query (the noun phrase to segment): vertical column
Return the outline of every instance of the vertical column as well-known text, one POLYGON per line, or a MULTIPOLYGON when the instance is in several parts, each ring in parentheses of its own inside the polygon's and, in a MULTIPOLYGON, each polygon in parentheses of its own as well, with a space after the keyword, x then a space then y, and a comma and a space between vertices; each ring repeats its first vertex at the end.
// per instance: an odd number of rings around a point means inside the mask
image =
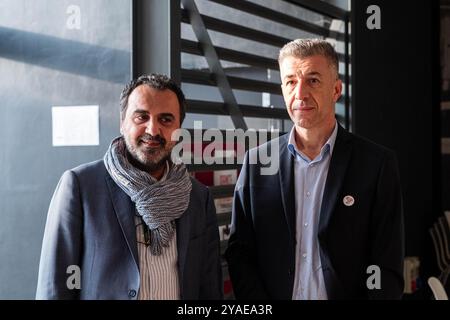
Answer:
POLYGON ((181 62, 180 53, 181 44, 180 37, 180 22, 181 16, 179 0, 169 0, 165 1, 157 0, 132 0, 132 6, 133 34, 132 75, 134 79, 140 75, 155 72, 165 74, 169 76, 179 84, 181 83, 180 66, 181 62))

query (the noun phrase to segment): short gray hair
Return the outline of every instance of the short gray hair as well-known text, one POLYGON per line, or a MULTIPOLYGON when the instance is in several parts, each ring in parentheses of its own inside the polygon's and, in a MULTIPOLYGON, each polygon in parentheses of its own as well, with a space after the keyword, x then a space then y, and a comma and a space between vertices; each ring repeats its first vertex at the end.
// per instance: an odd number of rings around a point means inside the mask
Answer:
POLYGON ((339 63, 338 56, 333 46, 328 42, 324 40, 320 39, 297 39, 288 43, 282 47, 279 53, 278 61, 280 65, 285 58, 291 56, 299 58, 304 58, 316 55, 320 55, 324 57, 328 60, 330 65, 332 66, 336 73, 336 77, 339 77, 339 63))

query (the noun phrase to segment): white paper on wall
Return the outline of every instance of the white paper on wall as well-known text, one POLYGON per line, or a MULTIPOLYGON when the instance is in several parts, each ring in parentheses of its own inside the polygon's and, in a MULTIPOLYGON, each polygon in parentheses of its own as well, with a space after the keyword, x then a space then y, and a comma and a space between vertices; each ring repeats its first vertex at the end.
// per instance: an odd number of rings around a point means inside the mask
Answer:
POLYGON ((90 146, 99 145, 99 105, 91 105, 87 106, 52 106, 52 145, 56 147, 61 146, 90 146))

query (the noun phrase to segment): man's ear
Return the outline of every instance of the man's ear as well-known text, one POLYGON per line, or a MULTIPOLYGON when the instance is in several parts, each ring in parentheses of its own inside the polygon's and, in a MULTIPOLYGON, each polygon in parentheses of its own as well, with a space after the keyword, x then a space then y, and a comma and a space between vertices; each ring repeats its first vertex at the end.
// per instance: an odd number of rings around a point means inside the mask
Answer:
POLYGON ((333 101, 336 102, 341 97, 342 93, 342 82, 339 78, 338 81, 337 79, 334 86, 333 101))

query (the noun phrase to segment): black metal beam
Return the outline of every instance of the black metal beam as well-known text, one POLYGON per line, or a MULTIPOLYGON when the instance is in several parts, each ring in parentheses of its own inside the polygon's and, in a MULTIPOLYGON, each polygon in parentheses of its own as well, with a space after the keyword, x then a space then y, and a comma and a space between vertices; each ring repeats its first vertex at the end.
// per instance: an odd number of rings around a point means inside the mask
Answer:
POLYGON ((182 82, 212 86, 216 86, 217 85, 213 75, 211 73, 194 70, 188 69, 181 69, 181 78, 182 82))
MULTIPOLYGON (((203 114, 218 115, 228 115, 225 104, 220 102, 215 102, 199 100, 187 100, 186 103, 187 103, 187 107, 186 112, 191 113, 203 114)), ((238 107, 240 108, 242 112, 242 110, 241 106, 238 107)))
MULTIPOLYGON (((181 39, 181 51, 186 53, 203 56, 203 51, 202 53, 201 45, 197 42, 185 39, 181 39)), ((215 47, 216 49, 217 51, 217 47, 215 47)))
MULTIPOLYGON (((267 118, 274 119, 290 119, 288 114, 285 109, 277 108, 268 108, 259 106, 245 105, 240 104, 239 107, 241 111, 245 117, 267 118)), ((218 102, 214 102, 199 100, 187 100, 187 112, 192 113, 206 114, 219 115, 227 115, 226 107, 224 103, 218 102)))
POLYGON ((339 40, 344 40, 345 35, 343 33, 332 31, 326 28, 294 17, 280 12, 248 1, 242 0, 238 1, 220 0, 208 0, 210 1, 245 12, 282 24, 325 37, 332 37, 339 40))
POLYGON ((240 105, 242 111, 244 115, 244 116, 248 117, 265 118, 285 120, 289 120, 290 119, 289 115, 286 110, 287 109, 278 108, 274 108, 262 107, 246 105, 240 105))
MULTIPOLYGON (((242 38, 263 43, 277 47, 281 47, 285 44, 292 40, 287 38, 277 36, 267 33, 225 21, 211 17, 203 15, 201 17, 207 29, 208 29, 232 35, 242 38)), ((183 8, 181 15, 181 21, 187 23, 191 23, 189 19, 187 11, 183 8)))
MULTIPOLYGON (((215 46, 215 49, 220 59, 233 62, 249 65, 257 67, 266 68, 274 70, 278 70, 279 66, 277 60, 256 55, 246 53, 238 51, 215 46)), ((181 51, 188 53, 203 56, 203 53, 200 48, 198 43, 193 41, 182 39, 181 42, 181 51)))
POLYGON ((323 1, 313 0, 284 0, 285 1, 297 5, 314 12, 331 17, 332 18, 344 20, 348 20, 349 13, 345 10, 333 5, 327 3, 323 1))
POLYGON ((261 92, 266 92, 274 94, 282 95, 281 88, 280 84, 276 83, 269 82, 257 80, 247 79, 236 77, 229 76, 228 79, 232 87, 232 88, 236 89, 252 91, 261 92))
POLYGON ((218 56, 213 45, 203 18, 199 12, 194 0, 181 0, 184 8, 183 11, 187 16, 191 24, 193 30, 197 38, 209 66, 210 71, 214 75, 217 86, 227 107, 230 116, 235 128, 239 128, 244 130, 248 129, 240 109, 239 108, 231 86, 230 80, 226 75, 222 67, 218 56))
MULTIPOLYGON (((227 76, 228 80, 232 88, 236 89, 259 92, 266 92, 281 95, 281 89, 280 84, 257 80, 247 79, 231 76, 227 76)), ((214 75, 210 73, 195 70, 185 69, 181 69, 181 78, 183 82, 206 85, 213 86, 217 86, 214 75)))

